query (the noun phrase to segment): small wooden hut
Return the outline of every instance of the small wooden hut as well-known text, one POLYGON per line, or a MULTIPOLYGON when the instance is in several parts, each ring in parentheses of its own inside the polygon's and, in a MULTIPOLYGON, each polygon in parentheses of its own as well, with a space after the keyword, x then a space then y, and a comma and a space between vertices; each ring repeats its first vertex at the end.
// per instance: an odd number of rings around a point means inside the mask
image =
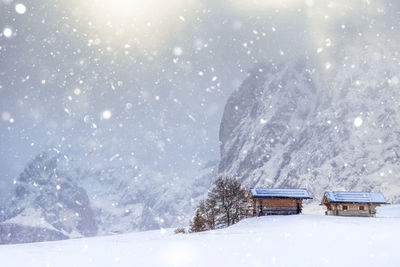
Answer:
POLYGON ((325 192, 322 201, 321 205, 324 205, 328 208, 324 215, 339 216, 352 216, 371 217, 375 216, 376 212, 376 207, 382 204, 388 204, 385 199, 382 193, 378 192, 346 192, 334 191, 332 192, 325 192))
POLYGON ((311 199, 310 195, 306 189, 283 189, 261 188, 250 189, 248 200, 250 205, 252 206, 252 212, 253 216, 274 215, 286 215, 297 214, 301 213, 302 209, 302 203, 303 199, 311 199))

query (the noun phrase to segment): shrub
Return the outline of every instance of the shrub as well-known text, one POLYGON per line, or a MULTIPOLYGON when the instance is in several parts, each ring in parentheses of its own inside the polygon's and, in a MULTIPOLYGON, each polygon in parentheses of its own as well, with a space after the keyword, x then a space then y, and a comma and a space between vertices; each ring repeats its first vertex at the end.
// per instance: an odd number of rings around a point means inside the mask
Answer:
POLYGON ((178 228, 174 230, 174 233, 177 234, 185 234, 186 232, 184 228, 178 228))

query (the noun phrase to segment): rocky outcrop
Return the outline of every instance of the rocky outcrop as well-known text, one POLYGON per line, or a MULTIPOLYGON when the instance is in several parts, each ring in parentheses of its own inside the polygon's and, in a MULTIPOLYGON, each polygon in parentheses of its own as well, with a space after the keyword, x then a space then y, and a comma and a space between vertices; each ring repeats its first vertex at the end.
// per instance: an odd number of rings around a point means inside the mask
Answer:
POLYGON ((226 105, 220 129, 221 159, 218 170, 218 175, 235 177, 250 187, 255 186, 282 187, 307 187, 318 201, 325 190, 370 190, 383 192, 390 202, 400 202, 400 180, 398 176, 400 169, 399 145, 400 137, 400 87, 398 75, 400 68, 390 51, 383 51, 366 46, 364 50, 354 55, 343 50, 345 62, 337 61, 337 70, 327 70, 326 66, 315 69, 308 60, 298 60, 293 63, 276 64, 269 62, 254 69, 238 90, 233 93, 226 105))
POLYGON ((78 161, 57 150, 50 150, 39 155, 30 162, 15 182, 15 192, 7 205, 0 209, 0 243, 17 243, 56 240, 77 237, 103 235, 161 228, 186 224, 199 199, 203 197, 210 185, 215 162, 201 171, 197 179, 189 180, 183 180, 176 177, 170 179, 167 175, 144 169, 139 169, 133 166, 115 166, 111 167, 104 164, 101 169, 87 169, 78 161))

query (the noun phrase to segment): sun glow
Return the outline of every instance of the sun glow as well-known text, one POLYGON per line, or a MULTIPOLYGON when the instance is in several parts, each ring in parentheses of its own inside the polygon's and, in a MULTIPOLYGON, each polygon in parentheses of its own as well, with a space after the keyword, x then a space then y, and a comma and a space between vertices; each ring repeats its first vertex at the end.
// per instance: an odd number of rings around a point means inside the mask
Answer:
MULTIPOLYGON (((175 36, 179 36, 182 31, 191 27, 198 21, 199 11, 204 11, 207 6, 206 1, 188 0, 90 0, 83 1, 78 0, 63 0, 65 8, 71 9, 71 13, 77 20, 87 36, 89 45, 102 45, 107 53, 112 53, 117 49, 125 49, 127 53, 142 52, 149 60, 153 60, 160 53, 160 48, 171 49, 165 45, 165 41, 171 40, 175 36)), ((360 1, 355 2, 344 0, 330 1, 304 0, 232 0, 228 1, 222 0, 215 0, 216 7, 230 9, 242 17, 257 15, 261 16, 298 17, 301 21, 307 24, 310 35, 310 43, 314 45, 322 64, 333 61, 329 54, 330 48, 336 43, 331 37, 331 30, 336 27, 335 23, 342 21, 360 11, 359 6, 370 4, 371 12, 377 9, 372 3, 360 1)), ((172 50, 175 56, 180 56, 186 53, 179 46, 172 50)), ((277 34, 281 34, 279 26, 272 26, 271 31, 277 34)), ((346 25, 342 24, 342 30, 346 25)))
POLYGON ((78 17, 84 17, 88 20, 87 23, 90 29, 90 34, 93 39, 99 38, 104 43, 117 43, 126 42, 129 38, 134 43, 144 46, 153 45, 160 42, 165 36, 178 31, 183 27, 184 23, 179 17, 186 16, 193 7, 184 0, 148 0, 144 1, 138 0, 88 0, 86 1, 74 0, 73 5, 73 13, 78 17))
POLYGON ((271 8, 275 9, 286 8, 292 8, 300 6, 305 2, 308 4, 309 3, 313 3, 313 1, 311 0, 306 1, 302 0, 249 0, 245 1, 241 0, 232 0, 232 3, 241 10, 248 10, 257 11, 255 10, 262 11, 259 9, 271 8))
POLYGON ((163 19, 171 13, 175 12, 181 1, 177 0, 168 1, 158 0, 148 0, 144 1, 140 0, 88 0, 89 3, 93 11, 110 22, 122 25, 134 23, 150 23, 155 20, 163 19))

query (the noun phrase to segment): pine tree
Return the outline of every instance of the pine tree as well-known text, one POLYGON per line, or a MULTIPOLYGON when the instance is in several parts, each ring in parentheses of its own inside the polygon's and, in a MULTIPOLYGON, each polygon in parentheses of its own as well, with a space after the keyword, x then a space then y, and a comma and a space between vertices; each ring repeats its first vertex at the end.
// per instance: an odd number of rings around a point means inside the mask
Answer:
POLYGON ((196 214, 190 224, 190 232, 201 232, 206 230, 207 229, 205 220, 200 212, 199 207, 196 211, 196 214))

